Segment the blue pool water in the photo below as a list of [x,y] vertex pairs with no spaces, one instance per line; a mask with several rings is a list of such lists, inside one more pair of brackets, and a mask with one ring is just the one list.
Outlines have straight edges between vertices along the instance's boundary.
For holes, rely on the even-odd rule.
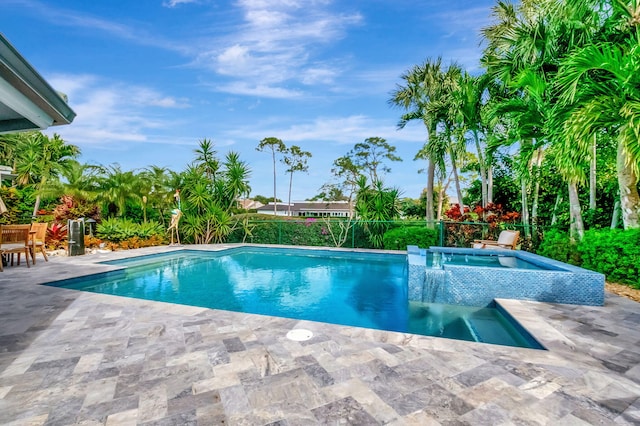
[[85,291],[242,312],[325,322],[337,324],[523,347],[541,348],[539,344],[497,309],[409,302],[407,295],[407,263],[405,255],[342,252],[337,251],[243,247],[218,252],[186,251],[107,262],[126,267],[122,270],[53,283],[49,285]]
[[451,253],[431,252],[426,253],[426,263],[427,267],[440,269],[445,265],[456,265],[461,266],[484,267],[533,270],[544,270],[548,269],[543,266],[535,264],[508,254],[494,253],[490,252],[483,252],[482,255],[458,254]]

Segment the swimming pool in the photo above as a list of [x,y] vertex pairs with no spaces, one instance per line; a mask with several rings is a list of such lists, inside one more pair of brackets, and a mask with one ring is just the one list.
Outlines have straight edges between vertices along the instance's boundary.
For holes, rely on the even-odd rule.
[[324,250],[242,247],[215,252],[183,250],[168,254],[139,257],[105,263],[122,266],[121,270],[47,284],[64,288],[218,309],[325,322],[337,324],[530,348],[543,348],[534,339],[504,312],[492,306],[475,307],[409,302],[407,295],[407,263],[405,254],[386,254]]

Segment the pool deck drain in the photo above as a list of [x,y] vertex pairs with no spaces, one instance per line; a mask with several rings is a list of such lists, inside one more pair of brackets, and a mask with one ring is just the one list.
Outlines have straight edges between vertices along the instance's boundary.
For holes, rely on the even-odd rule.
[[309,330],[303,329],[296,329],[289,331],[286,335],[286,337],[290,340],[294,341],[301,342],[309,340],[313,337],[313,333]]
[[[34,285],[109,269],[96,261],[181,249],[162,247],[87,256],[51,258],[46,264],[39,256],[36,266],[7,267],[0,275],[0,424],[234,424],[262,425],[357,424],[434,424],[639,424],[640,415],[640,304],[608,293],[603,307],[502,300],[511,314],[550,350],[544,351],[475,343],[312,322],[199,308]],[[287,332],[301,328],[314,332],[311,340],[298,342],[285,338]],[[212,250],[227,246],[206,246]]]

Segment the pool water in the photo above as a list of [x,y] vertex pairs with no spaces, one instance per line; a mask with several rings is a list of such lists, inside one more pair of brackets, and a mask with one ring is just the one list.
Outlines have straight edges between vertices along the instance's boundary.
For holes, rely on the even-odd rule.
[[509,268],[533,270],[546,270],[546,268],[527,261],[514,256],[497,253],[484,253],[481,255],[459,254],[435,252],[426,252],[426,265],[431,268],[438,269],[445,265],[453,265],[482,267]]
[[407,295],[407,263],[405,255],[342,252],[338,251],[242,247],[218,252],[185,251],[106,262],[126,267],[122,270],[48,284],[55,286],[85,291],[233,311],[324,322],[336,324],[514,346],[540,348],[538,343],[496,309],[409,302]]

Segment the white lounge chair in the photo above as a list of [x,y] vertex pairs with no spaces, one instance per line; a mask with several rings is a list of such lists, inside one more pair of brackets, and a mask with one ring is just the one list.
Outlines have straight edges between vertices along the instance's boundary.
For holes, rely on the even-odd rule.
[[500,234],[497,241],[493,240],[474,240],[474,243],[472,244],[472,248],[485,249],[506,249],[515,250],[518,242],[520,232],[512,230],[503,230]]

